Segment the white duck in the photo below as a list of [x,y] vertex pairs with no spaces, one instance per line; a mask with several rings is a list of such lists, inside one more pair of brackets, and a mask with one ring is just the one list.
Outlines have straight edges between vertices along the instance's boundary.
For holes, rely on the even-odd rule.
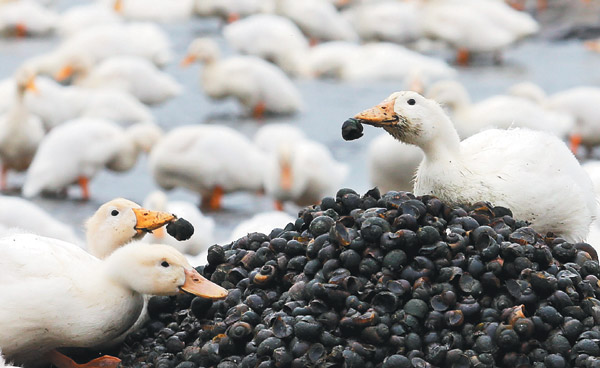
[[509,95],[496,95],[476,103],[472,103],[468,92],[464,86],[457,81],[445,80],[433,84],[427,91],[427,97],[436,101],[447,109],[460,136],[466,138],[483,130],[492,128],[505,129],[520,127],[548,132],[562,139],[566,138],[572,130],[575,122],[571,115],[549,110],[527,99]]
[[307,77],[307,69],[305,58],[309,48],[308,42],[298,27],[290,20],[284,17],[272,14],[256,14],[230,24],[223,28],[223,34],[228,43],[240,53],[258,56],[276,64],[291,76]]
[[424,33],[429,38],[442,40],[457,50],[457,63],[465,65],[469,62],[470,53],[498,53],[510,45],[516,40],[516,36],[506,29],[493,22],[480,11],[473,7],[468,6],[461,0],[427,0],[422,3],[422,25]]
[[258,13],[272,13],[274,10],[274,5],[272,1],[266,0],[196,0],[194,10],[197,15],[204,17],[216,16],[228,21],[233,22],[241,18]]
[[421,20],[420,8],[416,2],[387,0],[383,1],[364,3],[348,8],[342,12],[343,15],[355,29],[362,40],[369,41],[386,41],[398,43],[405,43],[415,41],[423,37],[423,32],[421,24]]
[[600,118],[600,114],[594,106],[600,102],[600,88],[591,86],[581,86],[567,89],[547,96],[543,89],[532,83],[520,83],[511,87],[510,92],[518,96],[524,96],[540,104],[545,108],[572,116],[575,120],[574,126],[570,133],[571,148],[573,152],[577,152],[579,146],[582,145],[590,149],[594,146],[600,144],[600,127],[598,123]]
[[73,75],[75,79],[75,85],[86,88],[113,88],[127,92],[145,104],[157,104],[165,101],[180,94],[183,87],[172,77],[168,74],[159,70],[155,65],[146,59],[135,56],[114,56],[104,60],[94,66],[84,60],[66,67],[59,72],[58,79],[63,80]]
[[423,55],[399,45],[387,42],[379,42],[360,45],[342,42],[328,42],[316,46],[311,49],[308,56],[308,64],[314,76],[319,77],[332,77],[344,80],[356,81],[365,80],[406,80],[409,76],[418,74],[423,82],[455,77],[456,71],[443,61]]
[[36,36],[47,35],[53,31],[58,19],[58,15],[54,12],[46,8],[35,1],[29,0],[21,0],[17,1],[12,1],[5,4],[0,4],[0,34],[14,34],[17,36]]
[[139,123],[125,129],[112,122],[99,119],[80,118],[66,123],[52,130],[42,142],[28,172],[22,194],[26,197],[33,197],[45,191],[63,191],[71,184],[78,183],[82,190],[83,199],[89,199],[89,192],[88,183],[101,169],[106,168],[116,171],[125,171],[130,169],[135,165],[139,152],[149,152],[162,134],[162,130],[153,123]]
[[275,0],[275,12],[294,21],[311,40],[313,44],[322,41],[332,41],[339,40],[357,42],[359,38],[356,32],[349,23],[337,10],[334,5],[328,2],[320,0],[305,0],[301,1],[291,0]]
[[144,207],[158,211],[165,211],[176,214],[191,223],[194,228],[194,233],[189,240],[178,241],[170,236],[166,236],[162,228],[154,231],[144,240],[153,243],[160,243],[172,246],[184,254],[196,255],[208,249],[209,246],[215,244],[214,232],[215,224],[213,219],[203,214],[196,205],[185,201],[168,201],[167,197],[165,193],[157,190],[149,194],[144,201]]
[[7,185],[7,171],[12,170],[20,172],[24,171],[28,168],[41,141],[44,136],[44,130],[40,118],[30,113],[24,102],[26,90],[35,90],[35,74],[29,68],[21,68],[17,70],[15,77],[16,91],[12,105],[5,114],[0,116],[0,163],[1,167],[0,176],[0,190],[6,189]]
[[45,74],[54,75],[64,68],[69,66],[77,56],[83,56],[89,59],[94,64],[109,57],[120,55],[139,56],[147,59],[160,67],[165,66],[173,57],[169,37],[162,29],[155,24],[143,22],[134,22],[132,23],[116,23],[102,24],[83,29],[64,40],[60,45],[51,52],[37,56],[27,61],[28,65]]
[[412,192],[413,188],[413,181],[416,170],[423,158],[423,152],[417,147],[400,142],[387,134],[382,134],[371,141],[368,148],[367,157],[367,164],[371,184],[378,187],[383,194],[391,190],[398,191],[407,191]]
[[81,117],[108,119],[125,125],[140,122],[154,121],[151,110],[127,92],[108,88],[100,88],[96,89],[73,86],[63,86],[53,80],[46,77],[41,76],[36,79],[37,93],[30,93],[26,95],[25,102],[28,109],[42,119],[47,131],[67,121]]
[[358,55],[348,64],[343,72],[343,79],[350,80],[404,80],[412,74],[419,73],[423,80],[430,81],[446,78],[452,78],[456,75],[456,71],[445,62],[419,53],[397,44],[386,42],[377,42],[375,43],[369,43],[362,46]]
[[246,109],[250,111],[255,118],[261,118],[265,113],[284,114],[291,114],[300,110],[302,106],[302,100],[298,90],[291,80],[287,77],[283,71],[276,66],[260,58],[253,56],[236,56],[224,59],[220,59],[220,51],[215,41],[207,38],[198,38],[190,44],[187,55],[182,64],[186,65],[198,60],[205,63],[201,74],[202,87],[207,95],[216,99],[221,99],[232,96],[242,103]]
[[176,128],[171,131],[154,146],[149,158],[149,165],[153,176],[158,185],[167,190],[177,187],[183,187],[201,194],[203,207],[215,210],[220,208],[223,194],[238,191],[259,192],[262,188],[262,177],[266,158],[264,154],[244,136],[231,128],[223,126],[204,125],[194,126],[190,125]]
[[194,8],[194,0],[114,0],[114,6],[117,10],[124,18],[132,20],[171,23],[185,21],[189,19],[193,12]]
[[[6,230],[15,228],[43,236],[54,238],[75,244],[81,244],[81,240],[75,234],[73,228],[61,222],[34,203],[22,198],[9,196],[0,196],[0,226],[3,226]],[[0,234],[2,234],[3,230],[0,230]]]
[[420,147],[426,155],[417,171],[414,189],[416,195],[435,195],[449,204],[472,204],[479,201],[488,201],[495,205],[503,206],[511,209],[515,218],[531,222],[532,227],[540,233],[553,232],[572,242],[584,240],[597,210],[594,191],[590,178],[564,143],[554,136],[547,133],[525,129],[499,130],[487,130],[472,136],[461,142],[454,126],[439,104],[411,91],[395,92],[380,104],[354,116],[363,123],[384,128],[388,133],[400,141]]
[[265,193],[276,200],[276,209],[282,210],[284,201],[291,201],[301,206],[316,204],[325,196],[334,194],[346,178],[349,171],[348,166],[335,160],[327,147],[317,141],[306,140],[280,141],[275,150],[271,152],[264,174],[264,183]]
[[[0,280],[3,292],[0,296],[0,322],[3,327],[0,333],[0,344],[7,359],[20,364],[31,364],[48,361],[58,367],[82,367],[55,349],[63,347],[94,347],[110,341],[124,332],[135,323],[143,307],[143,295],[175,295],[185,291],[199,296],[217,299],[225,297],[228,291],[205,279],[193,269],[181,253],[166,245],[134,243],[121,247],[104,260],[100,260],[73,244],[29,234],[18,234],[0,239],[1,258],[0,265],[3,270]],[[103,355],[90,363],[111,367],[119,366],[119,359]]]
[[78,5],[70,7],[61,13],[56,27],[58,34],[64,37],[72,36],[86,28],[99,25],[119,23],[123,22],[123,18],[115,9],[116,2],[111,3],[104,1],[97,1],[89,4]]

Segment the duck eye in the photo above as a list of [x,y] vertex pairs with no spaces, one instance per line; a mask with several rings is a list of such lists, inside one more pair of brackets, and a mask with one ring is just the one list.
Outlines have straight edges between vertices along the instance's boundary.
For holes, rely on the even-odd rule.
[[117,210],[112,210],[111,215],[113,216],[117,216],[119,213],[119,211]]
[[161,266],[165,267],[166,268],[170,266],[168,262],[167,261],[163,261],[161,264]]
[[406,101],[408,102],[407,103],[410,105],[415,105],[416,101],[414,99],[410,99]]

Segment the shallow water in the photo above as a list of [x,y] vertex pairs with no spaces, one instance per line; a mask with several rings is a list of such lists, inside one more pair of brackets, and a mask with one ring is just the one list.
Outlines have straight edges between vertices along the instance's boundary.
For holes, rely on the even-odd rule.
[[[200,66],[196,65],[186,69],[180,68],[179,64],[190,41],[199,35],[214,35],[225,46],[219,35],[219,24],[215,19],[194,19],[188,22],[163,26],[170,36],[176,57],[166,70],[185,86],[185,91],[182,95],[160,106],[153,107],[157,123],[166,130],[180,125],[205,123],[229,125],[251,136],[261,125],[276,122],[290,122],[302,128],[308,136],[329,146],[337,159],[350,165],[351,171],[344,185],[363,193],[370,188],[366,164],[366,150],[371,139],[377,136],[381,131],[367,127],[363,138],[347,143],[341,138],[340,129],[342,121],[358,112],[377,103],[394,91],[404,89],[401,82],[374,82],[346,83],[327,80],[300,80],[296,82],[302,93],[305,103],[305,111],[293,117],[270,119],[260,122],[242,118],[240,107],[233,101],[211,101],[201,91],[198,83]],[[587,11],[580,11],[581,5],[573,5],[568,12],[544,13],[546,27],[540,36],[522,42],[504,53],[504,61],[500,66],[484,62],[458,69],[458,78],[468,89],[474,101],[503,92],[514,83],[528,80],[537,83],[549,93],[580,85],[600,85],[600,55],[586,51],[578,40],[560,42],[550,41],[548,36],[558,29],[591,19],[596,20],[598,12],[597,4]],[[132,171],[125,173],[103,172],[91,181],[92,200],[85,202],[74,199],[57,199],[37,198],[33,200],[60,219],[75,226],[83,234],[82,224],[101,204],[116,197],[125,197],[140,203],[151,190],[158,189],[149,174],[146,161],[143,157]],[[213,214],[217,223],[217,240],[221,242],[228,238],[231,230],[239,221],[257,212],[272,209],[269,199],[246,194],[226,195],[223,212]],[[60,42],[55,38],[40,39],[0,39],[0,79],[10,76],[17,66],[27,58],[50,50]],[[175,190],[169,193],[170,198],[198,202],[198,195],[184,190]],[[9,186],[20,186],[24,176],[12,174],[9,178]],[[63,9],[75,2],[57,2],[57,9]],[[70,198],[79,198],[78,188],[72,187]],[[290,205],[285,208],[292,214],[296,214],[297,208]]]

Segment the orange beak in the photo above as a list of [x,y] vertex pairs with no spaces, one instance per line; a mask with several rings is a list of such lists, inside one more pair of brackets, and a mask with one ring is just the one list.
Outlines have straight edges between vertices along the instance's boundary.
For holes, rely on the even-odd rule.
[[397,122],[399,118],[394,111],[395,100],[387,100],[371,108],[357,114],[354,118],[365,124],[372,125],[377,127],[390,126]]
[[74,71],[73,68],[69,65],[68,65],[64,67],[55,75],[55,79],[60,82],[65,80],[73,75]]
[[224,298],[228,295],[228,291],[203,277],[193,268],[191,269],[185,269],[185,283],[180,288],[181,290],[204,298],[213,299],[220,299]]
[[141,208],[134,208],[133,210],[136,216],[137,221],[135,226],[135,230],[137,230],[138,234],[142,234],[144,232],[150,232],[157,229],[170,222],[177,218],[175,215],[163,212],[151,211]]
[[25,86],[25,89],[32,92],[36,93],[40,93],[39,92],[35,83],[35,76],[32,76],[27,82]]
[[280,183],[281,188],[286,191],[287,191],[291,190],[293,183],[293,178],[291,166],[288,160],[284,160],[281,164]]
[[115,0],[114,4],[113,5],[113,10],[118,13],[122,13],[123,9],[123,1],[121,0]]
[[183,67],[186,67],[193,63],[195,60],[196,62],[196,57],[193,55],[189,55],[189,54],[182,60],[180,65]]

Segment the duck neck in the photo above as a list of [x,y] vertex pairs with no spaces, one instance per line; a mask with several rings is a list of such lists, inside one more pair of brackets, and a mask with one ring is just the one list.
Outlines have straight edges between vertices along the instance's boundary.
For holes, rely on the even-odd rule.
[[443,116],[435,126],[432,137],[418,146],[424,151],[426,160],[432,162],[452,161],[460,154],[460,138],[450,119],[446,116]]

